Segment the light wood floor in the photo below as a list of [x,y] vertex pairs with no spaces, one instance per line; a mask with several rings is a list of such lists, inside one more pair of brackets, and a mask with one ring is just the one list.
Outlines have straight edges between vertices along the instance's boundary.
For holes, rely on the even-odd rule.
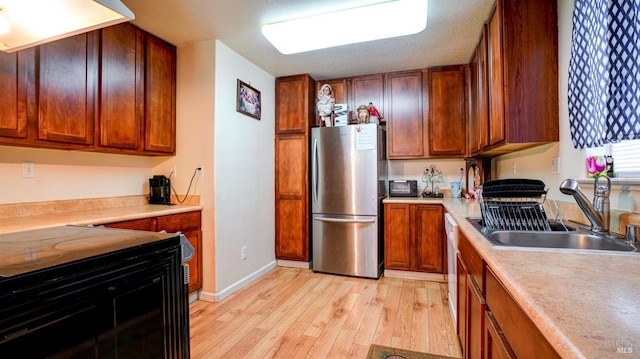
[[307,269],[277,267],[259,279],[219,303],[196,301],[190,305],[191,358],[366,358],[371,343],[460,358],[460,350],[447,303],[447,283],[441,283],[384,277],[378,280],[320,274]]

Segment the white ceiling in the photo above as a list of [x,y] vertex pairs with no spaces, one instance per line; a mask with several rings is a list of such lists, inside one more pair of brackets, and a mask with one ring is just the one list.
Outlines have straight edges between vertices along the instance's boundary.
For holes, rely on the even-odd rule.
[[[290,55],[282,55],[262,36],[260,28],[265,24],[313,14],[379,2],[382,0],[152,0],[121,0],[137,15],[133,23],[177,46],[209,40],[217,39],[261,68],[276,77],[304,73],[308,73],[317,80],[455,64],[468,63],[479,37],[484,22],[490,14],[494,0],[429,0],[428,28],[419,34]],[[365,26],[373,26],[385,20],[381,19],[353,19]],[[327,26],[340,26],[340,24],[327,24]]]

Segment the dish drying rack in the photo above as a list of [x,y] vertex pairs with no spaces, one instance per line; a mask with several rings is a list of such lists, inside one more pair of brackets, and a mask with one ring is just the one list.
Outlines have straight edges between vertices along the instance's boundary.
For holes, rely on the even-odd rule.
[[[506,179],[500,180],[486,181],[478,192],[480,205],[484,227],[496,230],[537,231],[552,231],[545,209],[545,203],[548,192],[545,188],[544,182],[538,180],[520,179]],[[554,200],[552,201],[557,213],[559,213]],[[560,217],[556,213],[556,220]]]

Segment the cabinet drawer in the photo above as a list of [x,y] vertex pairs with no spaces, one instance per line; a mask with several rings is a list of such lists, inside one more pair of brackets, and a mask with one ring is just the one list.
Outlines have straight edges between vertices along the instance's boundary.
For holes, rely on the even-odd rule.
[[197,229],[201,227],[201,211],[193,211],[195,212],[190,212],[172,215],[162,216],[157,218],[157,223],[156,230],[160,231],[164,230],[170,233],[180,231],[184,232],[188,230]]
[[499,281],[489,267],[486,272],[486,302],[489,309],[493,314],[495,321],[502,330],[512,349],[518,358],[559,358],[559,356],[550,344],[544,337]]
[[155,231],[156,225],[156,218],[146,218],[140,219],[105,224],[105,227],[127,229],[136,230],[151,231]]
[[484,263],[482,258],[473,246],[461,231],[459,234],[459,240],[458,249],[463,259],[469,270],[470,275],[472,275],[479,288],[483,294],[485,293],[484,274]]

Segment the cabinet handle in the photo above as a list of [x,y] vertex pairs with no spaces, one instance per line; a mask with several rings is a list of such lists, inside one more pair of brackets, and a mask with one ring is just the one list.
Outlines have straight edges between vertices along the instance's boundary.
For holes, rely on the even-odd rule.
[[318,141],[316,137],[313,143],[312,166],[312,183],[313,201],[318,203],[318,172],[317,168],[318,164]]
[[359,219],[353,220],[355,219],[342,219],[336,218],[318,217],[314,217],[314,220],[322,221],[322,222],[343,223],[375,223],[375,218]]

